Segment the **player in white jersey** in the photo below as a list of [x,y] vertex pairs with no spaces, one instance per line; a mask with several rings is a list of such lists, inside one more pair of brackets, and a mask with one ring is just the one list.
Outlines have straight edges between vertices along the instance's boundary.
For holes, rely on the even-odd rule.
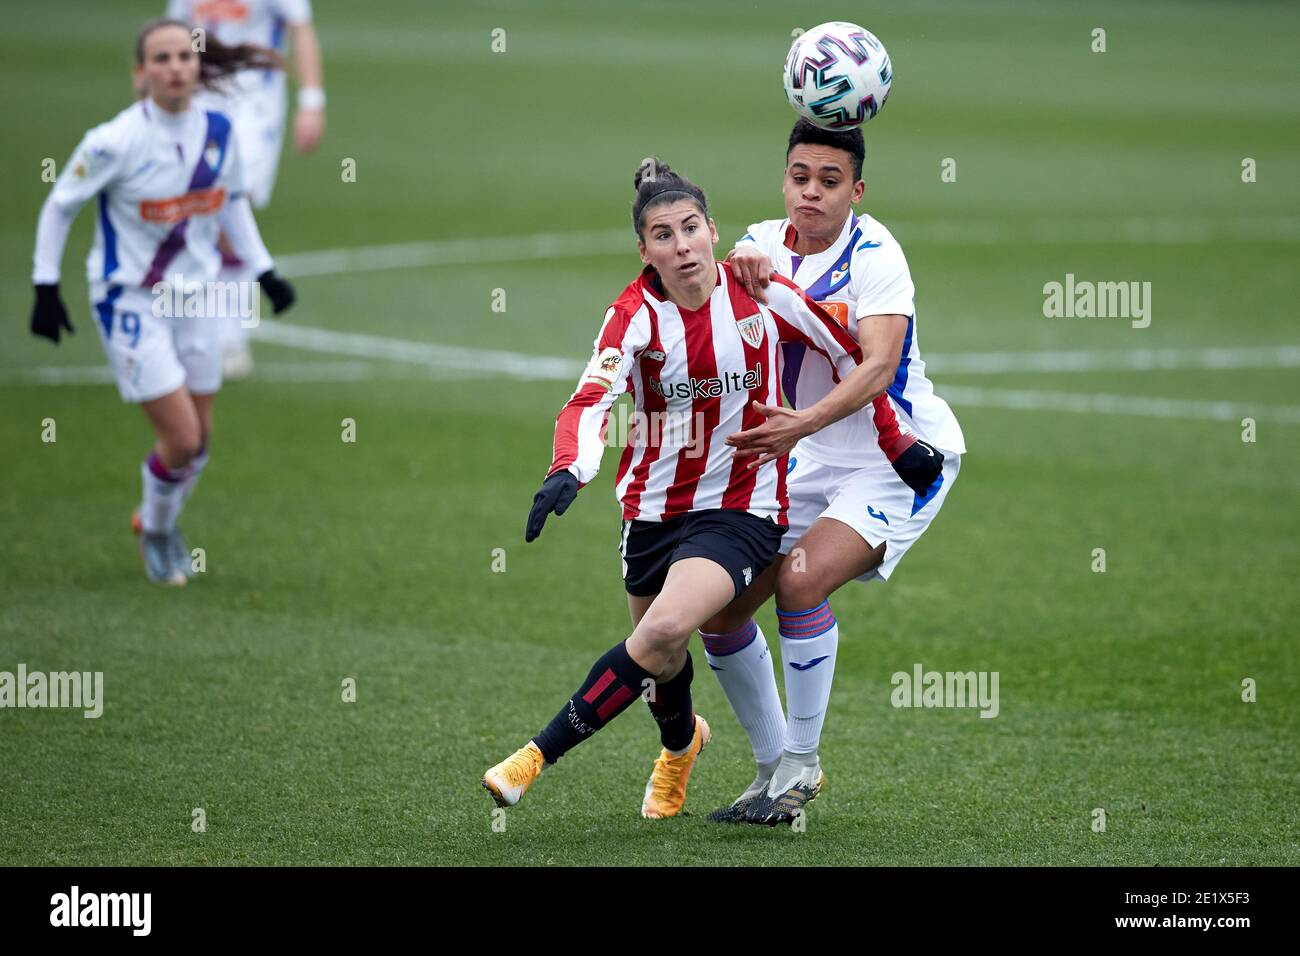
[[[189,23],[228,47],[248,44],[270,49],[286,59],[291,47],[298,88],[294,132],[295,147],[303,154],[317,147],[325,128],[325,100],[322,57],[313,22],[310,0],[167,0],[166,16]],[[247,191],[255,210],[268,206],[274,189],[288,111],[287,78],[284,70],[255,68],[240,71],[217,88],[200,92],[199,104],[230,116],[241,143]],[[224,370],[227,378],[242,378],[253,370],[248,327],[232,318],[223,327]],[[242,262],[223,243],[224,281],[248,281],[250,265]]]
[[[835,378],[854,379],[859,352],[853,338],[784,279],[769,285],[764,305],[757,304],[711,253],[718,237],[702,190],[651,158],[637,172],[633,221],[645,270],[609,308],[579,386],[556,419],[553,460],[529,516],[526,540],[536,539],[550,511],[561,515],[600,467],[605,422],[613,402],[626,391],[635,397],[635,424],[621,460],[616,485],[624,517],[620,549],[633,628],[630,636],[607,651],[593,666],[584,682],[540,734],[484,775],[483,783],[500,806],[514,805],[543,770],[643,696],[658,724],[663,747],[644,792],[643,817],[675,816],[682,808],[691,767],[710,735],[708,725],[694,713],[690,691],[692,668],[687,644],[694,630],[738,597],[772,560],[785,529],[787,504],[783,459],[748,468],[723,442],[724,435],[761,424],[756,406],[777,403],[778,344],[794,342],[825,357]],[[892,449],[908,444],[887,400],[880,404],[878,441]]]
[[[885,226],[852,210],[866,189],[861,176],[864,149],[861,131],[827,132],[800,120],[789,137],[783,191],[788,218],[754,224],[728,257],[733,269],[757,298],[772,277],[792,279],[834,316],[860,344],[863,354],[862,392],[834,389],[829,367],[814,353],[787,345],[781,385],[790,408],[766,408],[762,427],[726,440],[754,462],[789,453],[790,522],[780,550],[782,555],[741,599],[701,629],[709,660],[750,739],[758,768],[754,781],[731,806],[713,812],[711,820],[790,823],[823,784],[818,746],[828,704],[838,643],[838,625],[827,598],[849,580],[885,580],[935,517],[955,481],[965,449],[963,433],[948,405],[935,394],[920,356],[912,282],[903,252]],[[868,425],[866,400],[888,394],[906,424],[930,443],[925,450],[941,460],[942,472],[930,485],[901,480],[877,447],[860,439]],[[751,615],[775,592],[789,716],[783,715],[766,643]]]
[[[231,49],[210,41],[204,54],[195,54],[187,25],[159,19],[145,25],[137,37],[134,79],[144,98],[84,136],[44,203],[38,222],[33,276],[36,297],[31,331],[58,344],[61,330],[74,331],[58,292],[63,251],[73,219],[86,200],[97,199],[95,238],[87,262],[92,313],[123,401],[140,403],[154,430],[157,441],[142,467],[143,501],[133,520],[148,577],[156,582],[181,586],[191,575],[190,557],[176,521],[206,462],[213,403],[221,382],[218,322],[230,312],[258,315],[258,286],[267,293],[277,314],[293,302],[293,288],[276,276],[244,192],[240,145],[227,117],[194,104],[194,90],[245,66],[275,64],[274,53],[249,47]],[[216,282],[220,261],[216,236],[223,230],[258,274],[258,285],[234,290]]]

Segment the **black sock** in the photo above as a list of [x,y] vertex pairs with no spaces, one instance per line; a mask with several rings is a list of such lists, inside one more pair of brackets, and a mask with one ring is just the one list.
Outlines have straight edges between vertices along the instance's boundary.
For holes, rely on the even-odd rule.
[[691,692],[693,673],[692,660],[688,652],[683,669],[669,681],[657,683],[653,694],[648,702],[651,714],[659,725],[662,746],[671,751],[680,751],[689,746],[693,740],[695,724]]
[[624,642],[620,642],[605,653],[594,665],[581,686],[543,730],[533,738],[548,763],[554,763],[567,752],[600,729],[629,706],[643,692],[644,684],[652,675],[633,661],[626,649]]

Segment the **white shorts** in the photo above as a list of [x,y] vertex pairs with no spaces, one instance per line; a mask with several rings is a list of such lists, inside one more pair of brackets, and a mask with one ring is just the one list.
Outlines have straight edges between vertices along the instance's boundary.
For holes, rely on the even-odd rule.
[[781,554],[789,554],[800,538],[816,520],[823,517],[832,518],[849,526],[873,549],[883,542],[887,545],[882,563],[874,570],[859,577],[859,581],[887,580],[900,559],[928,527],[940,509],[957,476],[960,466],[960,456],[946,453],[940,481],[924,499],[902,481],[882,453],[865,467],[850,467],[825,464],[803,454],[798,444],[790,454],[787,473],[787,489],[789,497],[788,528],[780,548]]
[[221,385],[221,322],[211,318],[193,317],[156,317],[153,311],[154,296],[148,288],[93,283],[91,287],[91,311],[123,401],[144,402],[164,396],[183,386],[195,394],[216,393]]

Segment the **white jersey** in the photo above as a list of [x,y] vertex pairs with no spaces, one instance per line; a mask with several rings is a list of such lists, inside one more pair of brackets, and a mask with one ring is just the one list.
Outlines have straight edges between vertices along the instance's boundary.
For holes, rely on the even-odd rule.
[[[283,55],[286,51],[288,26],[310,22],[312,18],[310,0],[168,0],[166,15],[202,28],[224,45],[251,44],[271,49]],[[285,88],[283,70],[243,70],[222,86],[232,96],[269,93],[283,98]]]
[[[169,114],[145,98],[84,135],[47,199],[69,221],[87,200],[98,197],[95,236],[87,261],[87,277],[93,283],[149,287],[179,273],[188,281],[209,282],[217,277],[222,259],[216,243],[221,227],[217,219],[229,201],[243,195],[242,170],[235,136],[228,117],[192,104],[183,114]],[[57,281],[57,257],[42,269],[39,243],[36,282]],[[270,269],[270,257],[259,247],[253,268]]]
[[[935,394],[919,352],[914,303],[914,288],[903,251],[888,230],[872,217],[849,215],[839,237],[824,252],[800,257],[792,252],[796,233],[789,219],[770,220],[751,225],[735,248],[755,246],[771,260],[774,271],[799,285],[841,323],[856,342],[858,320],[870,315],[897,314],[909,317],[896,376],[886,391],[912,431],[944,452],[959,455],[966,452],[962,431],[948,404]],[[878,457],[874,441],[863,442],[863,434],[871,434],[873,410],[869,405],[799,442],[802,452],[828,464],[863,467]],[[809,407],[829,393],[835,383],[829,363],[797,345],[785,345],[782,387],[788,402],[795,408]]]
[[[764,420],[751,403],[775,404],[778,394],[778,343],[794,341],[825,358],[829,375],[846,376],[862,358],[857,342],[792,284],[779,279],[768,288],[768,304],[757,305],[724,265],[717,265],[717,284],[706,304],[692,313],[667,300],[653,270],[648,267],[607,310],[590,362],[570,400],[557,417],[553,459],[548,475],[565,468],[585,484],[596,476],[604,449],[604,426],[612,403],[625,391],[634,395],[636,418],[617,471],[616,491],[625,519],[660,521],[703,509],[736,509],[786,524],[785,457],[750,470],[723,441],[727,435],[758,426]],[[898,439],[897,424],[885,402],[882,429],[891,442]]]

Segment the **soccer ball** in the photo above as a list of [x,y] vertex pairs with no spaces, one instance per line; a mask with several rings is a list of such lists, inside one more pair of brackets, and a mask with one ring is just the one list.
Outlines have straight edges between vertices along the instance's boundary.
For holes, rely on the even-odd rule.
[[875,36],[860,26],[845,22],[829,22],[808,30],[795,39],[786,58],[783,74],[785,94],[795,111],[818,127],[837,130],[859,126],[875,116],[888,98],[892,80],[892,69],[886,49]]

